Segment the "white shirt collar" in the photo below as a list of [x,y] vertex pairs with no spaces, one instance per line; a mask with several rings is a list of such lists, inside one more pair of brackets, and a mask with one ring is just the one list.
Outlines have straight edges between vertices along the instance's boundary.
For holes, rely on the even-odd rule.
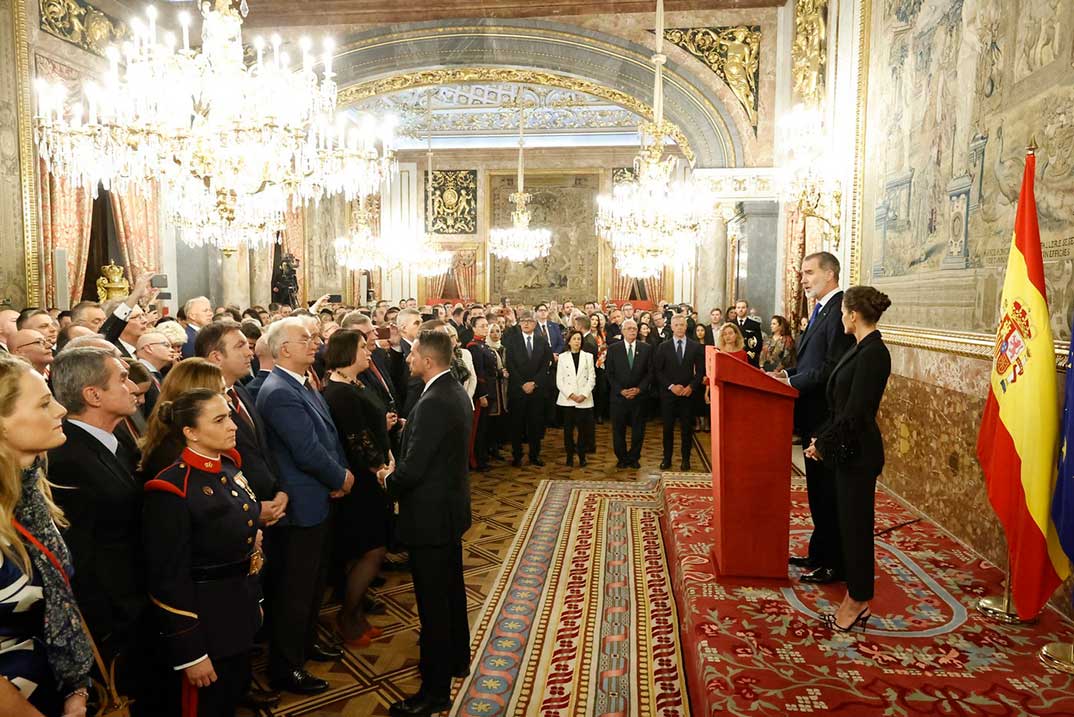
[[120,337],[119,342],[131,357],[134,357],[136,354],[136,347],[123,340]]
[[150,371],[152,375],[158,375],[162,372],[153,364],[149,361],[143,358],[138,360]]
[[628,350],[632,349],[636,342],[629,342],[624,340],[624,343],[627,349]]
[[118,446],[118,440],[114,434],[76,419],[67,418],[68,422],[78,426],[96,439],[110,451],[115,456]]
[[818,299],[818,305],[822,307],[830,300],[832,296],[840,290],[838,285],[826,294]]
[[303,374],[299,374],[293,371],[289,370],[278,364],[277,363],[277,367],[292,377],[302,385],[304,386],[307,381],[307,376]]
[[446,369],[439,373],[426,383],[423,389],[422,396],[434,382],[442,376],[446,374],[450,373],[450,369]]

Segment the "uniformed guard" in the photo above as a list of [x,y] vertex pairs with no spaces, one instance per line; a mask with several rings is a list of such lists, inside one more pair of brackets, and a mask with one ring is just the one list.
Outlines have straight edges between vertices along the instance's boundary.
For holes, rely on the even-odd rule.
[[232,717],[250,681],[250,653],[261,618],[258,575],[263,563],[258,526],[260,504],[242,474],[240,455],[234,450],[236,429],[223,395],[206,389],[194,389],[158,407],[161,418],[184,449],[176,461],[145,485],[144,527],[148,588],[168,663],[181,677],[181,696],[172,714],[187,717]]

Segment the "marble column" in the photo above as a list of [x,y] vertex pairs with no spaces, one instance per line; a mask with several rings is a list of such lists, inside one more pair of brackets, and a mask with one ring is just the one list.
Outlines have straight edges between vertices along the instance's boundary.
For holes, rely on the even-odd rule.
[[248,265],[249,269],[250,305],[260,305],[266,307],[272,301],[271,294],[271,287],[275,246],[271,245],[250,253]]
[[741,243],[739,269],[740,284],[738,298],[747,300],[763,319],[773,314],[776,285],[783,275],[778,262],[779,253],[778,244],[781,233],[779,229],[779,207],[776,201],[749,201],[741,203]]
[[222,305],[233,305],[243,308],[250,306],[250,274],[249,251],[246,247],[242,247],[229,255],[221,253],[220,274],[222,281]]
[[728,304],[727,283],[727,224],[721,213],[715,220],[711,236],[704,241],[699,249],[695,275],[694,305],[702,317],[707,317],[707,312],[716,307],[724,307]]
[[26,272],[23,239],[22,193],[19,150],[18,119],[19,100],[16,73],[15,3],[23,0],[0,0],[0,300],[19,309],[26,304]]

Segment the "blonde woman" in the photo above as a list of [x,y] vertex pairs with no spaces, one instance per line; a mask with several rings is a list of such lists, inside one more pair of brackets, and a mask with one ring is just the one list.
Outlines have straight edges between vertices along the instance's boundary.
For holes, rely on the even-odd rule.
[[0,605],[0,683],[0,713],[6,717],[85,716],[88,679],[93,658],[69,582],[72,566],[70,555],[57,527],[65,524],[62,512],[53,502],[40,455],[66,442],[61,423],[67,411],[53,398],[43,378],[26,362],[9,356],[0,356],[0,559],[0,590],[6,597]]
[[744,348],[744,338],[738,326],[733,323],[729,322],[723,324],[720,329],[718,337],[716,341],[716,346],[718,351],[729,354],[738,359],[748,362],[748,356]]
[[[138,469],[142,482],[151,479],[174,462],[183,450],[183,445],[175,438],[169,425],[161,419],[159,411],[156,406],[148,418],[147,426],[140,445],[142,457]],[[163,382],[157,404],[174,401],[188,391],[201,388],[208,389],[224,395],[225,383],[221,369],[203,358],[190,358],[176,363]]]

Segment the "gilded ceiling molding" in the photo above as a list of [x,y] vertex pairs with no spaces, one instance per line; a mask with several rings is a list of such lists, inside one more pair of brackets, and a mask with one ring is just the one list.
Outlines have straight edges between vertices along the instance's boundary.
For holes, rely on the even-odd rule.
[[[339,89],[338,98],[340,108],[350,106],[369,98],[409,89],[432,86],[489,82],[500,82],[555,87],[590,94],[629,110],[650,122],[653,118],[652,107],[628,94],[593,82],[570,76],[546,71],[485,66],[466,67],[433,69],[398,74],[350,85]],[[685,158],[692,166],[695,161],[695,155],[685,135],[680,128],[675,127],[671,135]]]
[[30,65],[30,53],[25,2],[14,0],[11,5],[15,51],[17,94],[17,112],[20,180],[22,195],[22,220],[23,230],[26,306],[40,306],[42,298],[42,273],[39,259],[36,173],[35,169],[36,161],[32,132],[32,110],[33,104]]
[[[434,170],[432,180],[432,216],[426,220],[426,231],[438,235],[469,235],[477,233],[477,170]],[[428,173],[424,172],[423,184],[428,181]]]
[[828,0],[795,0],[795,30],[792,48],[792,63],[793,91],[796,100],[809,105],[818,105],[824,99],[827,64],[827,40]]
[[730,27],[688,28],[666,29],[664,35],[667,40],[699,59],[729,87],[746,113],[756,136],[758,125],[759,52],[761,39],[761,26],[742,26]]
[[83,0],[39,0],[40,28],[49,34],[103,57],[106,48],[110,45],[119,43],[129,35],[127,26],[121,21],[106,14]]

